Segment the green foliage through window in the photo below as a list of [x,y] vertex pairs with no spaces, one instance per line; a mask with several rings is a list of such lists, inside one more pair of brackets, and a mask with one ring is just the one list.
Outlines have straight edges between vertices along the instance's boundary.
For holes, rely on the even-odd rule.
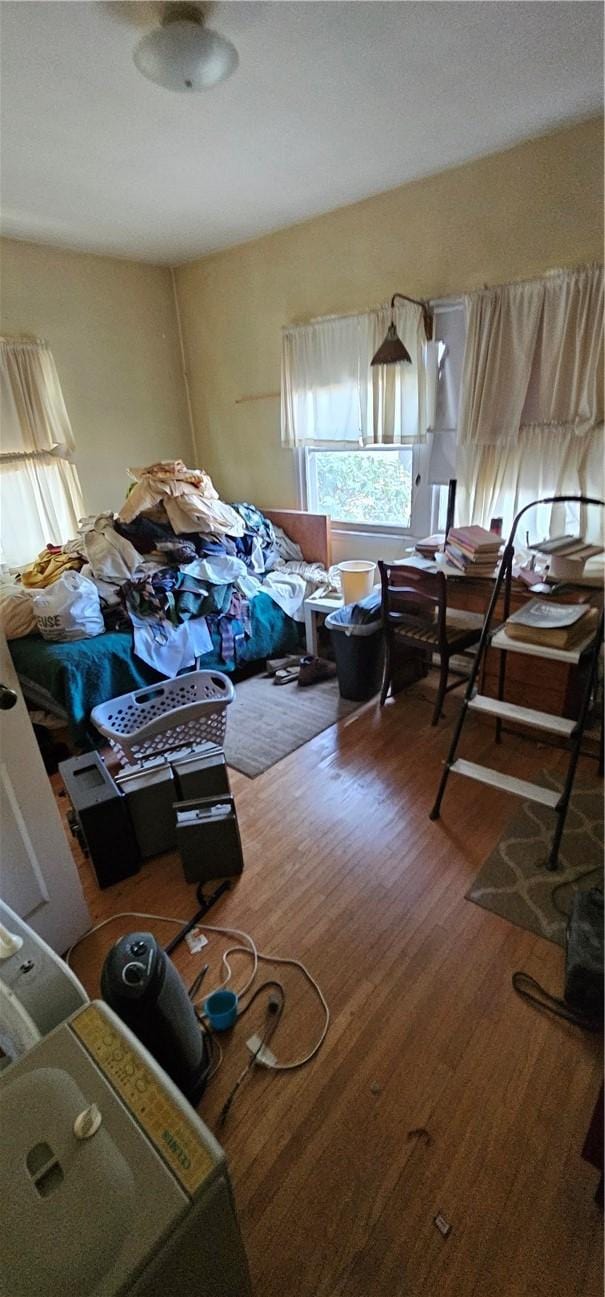
[[397,451],[349,451],[312,452],[311,473],[315,478],[314,507],[326,513],[335,521],[408,527],[411,523],[412,476],[412,448],[402,448]]

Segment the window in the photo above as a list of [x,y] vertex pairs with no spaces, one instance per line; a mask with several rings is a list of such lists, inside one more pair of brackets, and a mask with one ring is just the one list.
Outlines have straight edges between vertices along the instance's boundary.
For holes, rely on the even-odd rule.
[[328,514],[337,527],[382,533],[402,533],[418,537],[433,531],[444,514],[448,482],[455,473],[455,428],[459,363],[464,341],[464,314],[461,303],[454,304],[459,330],[452,332],[452,321],[436,319],[436,341],[426,345],[420,310],[406,303],[394,311],[397,330],[412,358],[411,365],[371,366],[371,359],[386,331],[392,313],[387,307],[358,316],[330,318],[282,330],[282,444],[298,450],[300,470],[300,496],[304,507]]
[[2,561],[9,566],[19,567],[31,562],[47,543],[61,544],[76,533],[79,518],[84,511],[77,471],[73,463],[74,441],[53,358],[46,343],[1,339],[0,344],[0,401],[2,432],[2,446],[0,456],[0,536]]
[[379,532],[402,531],[417,535],[426,533],[431,528],[433,508],[433,492],[425,481],[425,463],[428,451],[425,446],[382,446],[349,450],[328,450],[308,448],[304,451],[304,470],[307,509],[329,515],[334,523],[349,529],[358,528]]

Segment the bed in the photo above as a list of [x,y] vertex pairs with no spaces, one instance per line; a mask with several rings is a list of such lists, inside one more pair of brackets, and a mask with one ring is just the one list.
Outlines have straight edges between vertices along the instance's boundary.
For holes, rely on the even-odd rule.
[[[52,714],[67,727],[74,748],[88,749],[101,739],[89,722],[90,712],[97,704],[158,681],[162,677],[134,654],[131,630],[107,632],[94,638],[68,643],[50,643],[36,634],[10,641],[9,646],[24,695],[31,707]],[[301,625],[283,612],[269,596],[260,591],[250,602],[250,634],[246,636],[242,622],[234,621],[235,650],[232,659],[223,660],[218,633],[210,622],[213,650],[200,658],[199,667],[232,673],[241,667],[271,657],[298,651],[301,643]],[[264,510],[265,515],[284,530],[300,547],[306,560],[330,566],[330,523],[325,516],[290,510],[276,511]]]

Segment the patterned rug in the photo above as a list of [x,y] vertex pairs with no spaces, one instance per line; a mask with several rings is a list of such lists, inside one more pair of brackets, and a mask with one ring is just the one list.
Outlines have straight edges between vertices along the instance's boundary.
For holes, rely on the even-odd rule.
[[[546,861],[554,830],[555,818],[553,811],[532,802],[523,802],[507,827],[498,845],[483,865],[466,898],[520,926],[557,944],[564,945],[566,919],[557,907],[568,913],[574,890],[602,885],[603,855],[603,781],[576,784],[568,812],[557,872],[546,870]],[[554,789],[561,789],[561,780],[543,771],[535,781]],[[553,900],[553,892],[561,885],[560,889]],[[582,877],[592,870],[590,877]]]
[[228,765],[252,778],[261,774],[307,741],[358,709],[363,704],[341,699],[336,680],[332,679],[306,687],[299,687],[296,681],[280,686],[274,685],[273,679],[264,675],[254,676],[236,684],[236,696],[229,708],[224,748]]

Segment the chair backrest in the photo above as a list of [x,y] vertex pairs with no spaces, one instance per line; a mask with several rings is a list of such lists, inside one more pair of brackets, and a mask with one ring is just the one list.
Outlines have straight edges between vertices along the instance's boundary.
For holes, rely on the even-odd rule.
[[382,594],[382,615],[385,628],[425,625],[429,622],[435,624],[440,639],[445,637],[446,628],[447,594],[446,576],[443,572],[431,573],[408,564],[379,562]]

